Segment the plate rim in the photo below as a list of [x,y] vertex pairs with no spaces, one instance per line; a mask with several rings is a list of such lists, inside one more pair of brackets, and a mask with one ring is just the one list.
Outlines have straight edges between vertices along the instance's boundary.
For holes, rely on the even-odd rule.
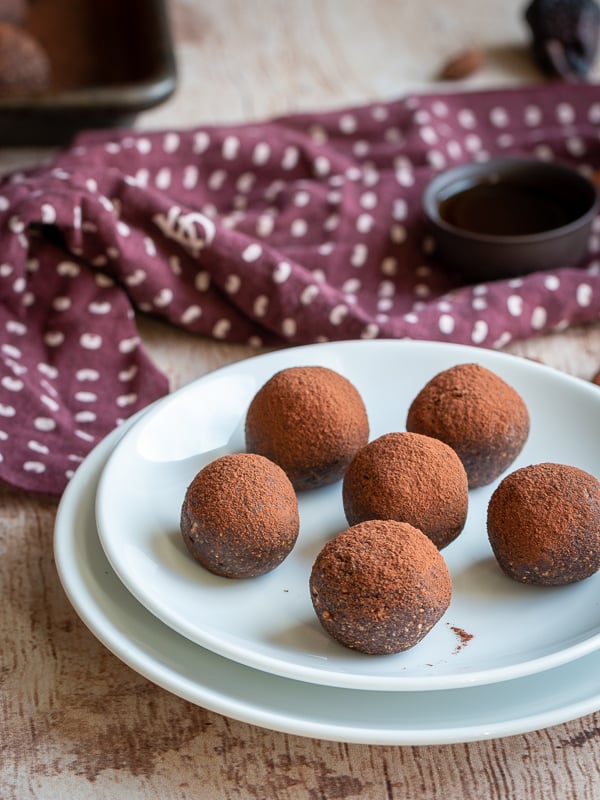
[[[239,649],[232,645],[224,645],[214,634],[200,640],[191,636],[182,628],[172,625],[172,618],[162,616],[133,585],[106,543],[98,524],[100,540],[109,562],[119,578],[142,605],[169,627],[203,647],[246,666],[290,679],[334,687],[376,691],[432,691],[491,684],[539,673],[582,657],[600,648],[600,631],[583,640],[549,653],[504,666],[438,675],[372,675],[367,673],[335,671],[325,672],[319,668],[304,664],[299,666],[273,656],[255,653],[249,658],[240,657]],[[198,386],[211,382],[220,376],[248,369],[250,364],[257,361],[276,362],[290,357],[290,353],[299,359],[318,350],[333,350],[377,347],[382,348],[453,352],[465,361],[470,357],[476,359],[484,353],[484,358],[501,363],[511,363],[528,372],[537,370],[548,372],[562,383],[572,383],[580,391],[586,391],[595,398],[597,387],[589,385],[584,381],[547,365],[537,363],[517,355],[475,346],[425,340],[407,340],[379,339],[375,340],[349,340],[311,344],[263,353],[228,364],[199,377],[167,396],[156,401],[147,414],[157,413],[175,398],[198,390]],[[149,416],[145,414],[127,432],[133,434],[148,422]],[[98,495],[110,464],[111,454],[100,479]]]
[[[86,580],[85,567],[77,559],[74,545],[79,538],[91,535],[89,531],[81,532],[82,507],[93,504],[99,473],[110,452],[131,423],[148,412],[146,408],[106,436],[80,464],[59,502],[55,521],[53,543],[55,562],[60,582],[71,605],[92,634],[114,655],[139,674],[170,693],[216,713],[250,724],[282,733],[339,742],[368,745],[407,746],[454,744],[487,740],[522,734],[560,724],[579,718],[600,708],[600,688],[582,698],[565,699],[552,709],[543,708],[524,717],[517,712],[509,719],[494,722],[484,719],[477,723],[414,730],[400,727],[383,731],[372,727],[349,727],[347,723],[330,720],[326,722],[302,721],[282,712],[280,706],[269,714],[252,702],[252,697],[242,706],[204,684],[186,680],[180,671],[166,664],[159,664],[149,651],[149,646],[139,634],[131,641],[114,620],[105,615]],[[571,689],[575,683],[567,677],[577,667],[584,668],[587,662],[600,665],[600,653],[594,653],[541,674],[542,683],[552,676],[561,676],[558,685],[561,690]],[[130,602],[138,605],[150,625],[162,626],[167,637],[185,638],[162,624],[123,587]],[[447,690],[468,700],[471,692],[495,694],[499,685]],[[531,677],[503,682],[499,686],[511,695],[531,681]],[[304,693],[312,691],[314,685],[283,678],[274,678]],[[199,659],[215,658],[225,662],[224,658],[188,641]],[[273,676],[239,664],[233,666],[242,674],[257,673],[263,681],[273,681]],[[350,696],[365,694],[359,690],[330,688],[329,691],[346,693]],[[439,692],[418,692],[419,699],[438,698]],[[516,695],[512,700],[517,709],[522,705]],[[401,704],[408,693],[397,692]],[[533,685],[533,691],[542,690],[537,680]],[[488,710],[488,705],[479,704],[478,708]]]

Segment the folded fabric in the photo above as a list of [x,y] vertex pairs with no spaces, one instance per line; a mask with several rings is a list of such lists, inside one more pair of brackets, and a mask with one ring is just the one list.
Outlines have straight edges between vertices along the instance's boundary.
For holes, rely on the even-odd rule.
[[497,348],[513,339],[597,319],[600,311],[600,230],[596,224],[585,263],[518,279],[468,285],[436,260],[422,217],[421,192],[434,173],[454,164],[499,154],[528,154],[571,163],[592,174],[599,166],[600,94],[596,86],[554,83],[525,88],[467,93],[418,95],[326,113],[298,114],[266,122],[157,132],[115,131],[83,134],[50,164],[6,176],[0,183],[0,367],[0,478],[25,489],[59,493],[85,454],[118,422],[168,391],[167,381],[145,353],[136,328],[135,311],[155,315],[189,331],[225,341],[283,345],[358,338],[407,338],[450,341]]

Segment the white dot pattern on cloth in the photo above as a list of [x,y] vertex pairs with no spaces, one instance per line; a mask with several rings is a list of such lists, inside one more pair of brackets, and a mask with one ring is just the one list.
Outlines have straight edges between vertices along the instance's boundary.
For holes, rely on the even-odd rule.
[[[265,344],[288,344],[353,338],[414,337],[498,347],[511,340],[600,316],[600,223],[597,219],[582,270],[571,268],[473,286],[445,270],[421,221],[421,191],[436,171],[454,164],[508,152],[570,162],[591,175],[600,167],[597,146],[600,105],[592,86],[540,86],[529,89],[409,96],[398,101],[316,114],[297,114],[271,122],[174,131],[109,133],[81,138],[44,171],[14,173],[0,181],[0,282],[5,300],[0,316],[4,337],[0,355],[0,476],[24,487],[59,491],[93,444],[119,421],[167,391],[167,382],[141,349],[132,307],[149,312],[188,330],[220,340]],[[30,223],[61,227],[64,245],[30,234]]]

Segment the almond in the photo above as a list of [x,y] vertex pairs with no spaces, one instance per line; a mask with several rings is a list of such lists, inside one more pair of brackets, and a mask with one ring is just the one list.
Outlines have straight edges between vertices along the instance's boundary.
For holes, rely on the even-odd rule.
[[467,49],[453,56],[446,62],[441,71],[440,76],[441,80],[460,80],[470,76],[482,68],[484,64],[484,56],[481,50],[477,49]]

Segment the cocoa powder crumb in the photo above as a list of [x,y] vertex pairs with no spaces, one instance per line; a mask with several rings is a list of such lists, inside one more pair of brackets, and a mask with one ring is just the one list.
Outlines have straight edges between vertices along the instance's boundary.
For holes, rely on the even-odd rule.
[[455,633],[459,640],[459,643],[453,652],[453,654],[456,654],[462,650],[473,638],[473,634],[469,633],[464,629],[462,627],[450,625],[450,629]]

